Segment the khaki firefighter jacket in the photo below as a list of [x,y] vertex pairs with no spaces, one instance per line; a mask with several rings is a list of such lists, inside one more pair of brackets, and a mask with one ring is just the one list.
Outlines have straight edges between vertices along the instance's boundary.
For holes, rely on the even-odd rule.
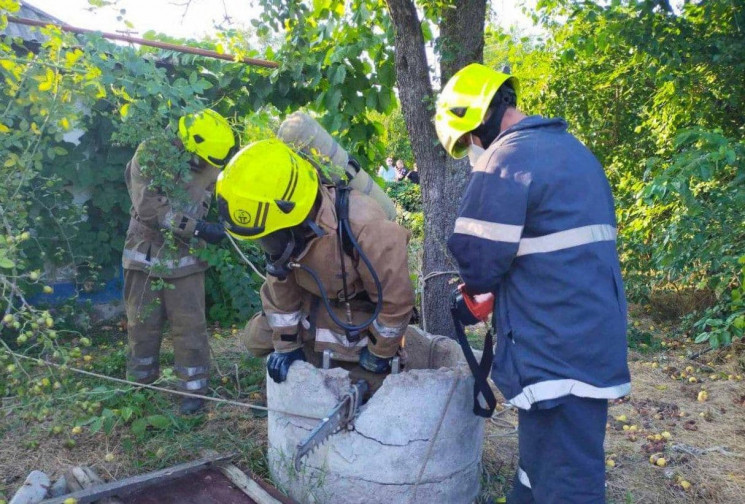
[[[122,263],[124,268],[149,272],[155,277],[176,278],[207,270],[207,265],[189,252],[191,248],[205,247],[202,241],[191,244],[197,222],[206,216],[212,199],[215,182],[220,170],[200,160],[195,161],[188,180],[178,180],[186,194],[182,201],[175,197],[169,198],[164,192],[150,186],[150,179],[142,173],[138,158],[142,150],[148,144],[145,142],[139,146],[133,158],[127,165],[125,171],[125,179],[132,203],[130,213],[131,217],[124,247]],[[172,232],[176,239],[175,251],[166,244],[164,232]]]
[[[349,196],[349,220],[352,233],[377,272],[382,287],[383,305],[380,313],[356,343],[348,341],[343,330],[332,321],[320,298],[319,286],[307,272],[295,269],[284,281],[270,276],[261,288],[263,309],[272,332],[273,347],[278,351],[289,351],[301,346],[303,340],[315,339],[315,351],[320,352],[328,348],[334,351],[338,360],[356,361],[360,350],[366,345],[379,357],[391,357],[395,355],[410,319],[414,304],[414,294],[408,271],[407,252],[409,232],[399,225],[386,219],[384,211],[373,199],[353,189]],[[347,322],[346,310],[343,301],[343,288],[335,206],[336,188],[321,186],[321,203],[315,221],[326,234],[311,240],[296,260],[318,274],[338,318]],[[371,274],[355,249],[351,256],[343,252],[353,323],[358,324],[368,319],[374,310],[378,294]]]

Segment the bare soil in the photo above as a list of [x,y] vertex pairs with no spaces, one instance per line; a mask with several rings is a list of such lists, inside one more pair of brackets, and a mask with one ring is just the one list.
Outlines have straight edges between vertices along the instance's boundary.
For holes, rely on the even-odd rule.
[[[630,396],[610,405],[606,441],[606,461],[614,461],[607,466],[607,494],[609,503],[718,503],[737,504],[745,501],[745,382],[741,381],[745,370],[745,347],[742,343],[724,350],[707,353],[694,362],[685,356],[686,347],[671,342],[664,351],[653,354],[630,353],[632,392]],[[512,426],[517,425],[517,415],[509,410],[499,416],[500,422],[488,424],[484,458],[488,496],[497,498],[505,493],[517,465],[517,437],[509,436]],[[664,468],[650,463],[652,454],[665,458]],[[699,394],[704,389],[707,394],[706,400],[698,401]],[[690,482],[690,487],[686,491],[684,481]]]

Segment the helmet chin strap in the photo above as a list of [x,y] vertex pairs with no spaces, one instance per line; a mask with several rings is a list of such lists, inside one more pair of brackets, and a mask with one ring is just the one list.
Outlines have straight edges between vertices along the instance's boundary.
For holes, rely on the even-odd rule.
[[[293,256],[298,255],[305,247],[308,241],[306,235],[310,229],[315,237],[323,236],[325,233],[312,219],[308,218],[299,226],[293,228],[276,231],[276,238],[275,243],[270,246],[266,241],[262,244],[262,239],[258,240],[265,252],[266,260],[266,272],[274,277],[285,278],[291,271],[289,264]],[[276,246],[284,241],[282,253],[276,254]]]
[[483,148],[487,149],[500,133],[502,120],[508,108],[516,106],[516,95],[513,89],[508,85],[502,85],[492,99],[490,106],[491,114],[486,121],[481,124],[475,129],[471,133],[477,136],[481,141]]

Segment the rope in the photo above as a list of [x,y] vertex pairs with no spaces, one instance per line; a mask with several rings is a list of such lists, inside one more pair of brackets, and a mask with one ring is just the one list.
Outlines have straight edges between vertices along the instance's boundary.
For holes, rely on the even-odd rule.
[[447,340],[451,340],[452,338],[442,335],[437,335],[430,340],[428,362],[428,369],[432,369],[434,365],[434,355],[437,344],[441,341]]
[[424,305],[424,291],[426,284],[426,282],[436,277],[446,275],[459,276],[459,272],[452,270],[450,271],[437,271],[431,272],[423,277],[418,281],[421,303],[421,311],[422,328],[426,333],[427,329],[426,320]]
[[32,361],[45,365],[55,367],[61,370],[67,370],[79,374],[103,380],[127,385],[138,388],[143,388],[165,393],[187,397],[196,398],[214,402],[227,404],[257,410],[269,412],[273,412],[285,415],[315,420],[320,420],[324,417],[313,416],[271,408],[250,403],[241,402],[227,399],[214,397],[169,389],[153,385],[134,382],[72,367],[42,360],[38,358],[26,356],[12,351],[7,351],[14,357]]
[[240,249],[237,244],[233,238],[230,234],[226,232],[225,234],[239,255],[253,270],[258,276],[262,278],[262,280],[266,280],[266,276],[262,274],[248,258],[244,254]]
[[458,377],[456,376],[453,381],[449,394],[436,428],[431,439],[430,439],[426,454],[415,484],[413,488],[407,504],[412,504],[416,496],[417,490],[420,483],[429,460],[436,440],[438,436],[445,417],[447,413],[448,409],[458,383]]
[[499,428],[508,429],[508,432],[499,434],[493,434],[486,436],[489,438],[499,438],[516,436],[518,433],[518,426],[504,419],[498,418],[506,412],[514,410],[514,407],[507,403],[503,403],[502,406],[506,407],[501,411],[495,412],[489,420],[491,423]]

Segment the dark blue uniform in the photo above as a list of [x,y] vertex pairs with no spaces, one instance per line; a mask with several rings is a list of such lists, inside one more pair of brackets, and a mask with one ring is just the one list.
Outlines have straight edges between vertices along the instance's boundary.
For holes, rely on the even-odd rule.
[[492,377],[509,402],[520,409],[520,465],[512,502],[577,503],[604,501],[604,462],[603,447],[608,399],[622,397],[631,391],[626,349],[626,305],[616,248],[616,225],[612,195],[602,167],[589,150],[571,134],[563,120],[531,116],[501,133],[475,165],[448,245],[458,264],[462,278],[472,293],[495,292],[494,323],[498,335]]

